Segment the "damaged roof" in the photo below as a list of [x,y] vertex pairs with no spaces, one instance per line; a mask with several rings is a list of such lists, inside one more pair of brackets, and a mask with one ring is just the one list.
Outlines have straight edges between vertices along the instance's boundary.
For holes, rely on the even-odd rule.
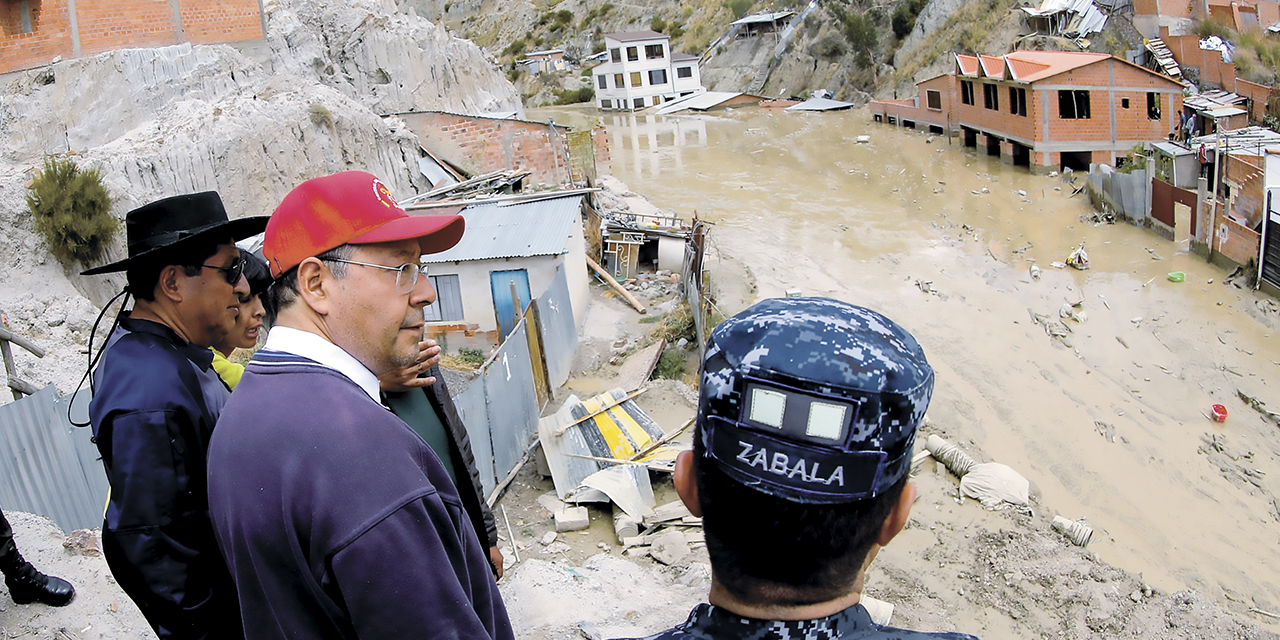
[[463,237],[459,243],[445,252],[423,256],[427,263],[436,263],[556,255],[564,253],[576,221],[581,214],[581,194],[527,202],[482,204],[469,206],[460,212],[467,224]]
[[643,30],[645,31],[627,32],[621,32],[605,34],[604,38],[622,42],[628,42],[641,40],[660,39],[666,39],[669,37],[652,30]]
[[770,12],[752,15],[739,19],[729,24],[733,25],[742,25],[762,23],[770,23],[796,14],[794,11],[780,11],[778,12]]

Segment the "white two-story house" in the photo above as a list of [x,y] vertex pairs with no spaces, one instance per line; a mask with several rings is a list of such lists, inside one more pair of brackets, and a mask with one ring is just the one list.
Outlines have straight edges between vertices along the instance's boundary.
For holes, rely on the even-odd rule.
[[607,61],[595,67],[593,73],[595,82],[597,106],[604,110],[635,110],[659,104],[680,97],[703,91],[696,56],[670,51],[670,37],[654,31],[641,31],[605,34]]

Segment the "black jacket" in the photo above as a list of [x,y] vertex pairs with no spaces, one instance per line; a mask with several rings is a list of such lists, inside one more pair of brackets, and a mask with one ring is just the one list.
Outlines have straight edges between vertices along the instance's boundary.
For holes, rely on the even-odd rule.
[[125,317],[111,338],[94,377],[94,393],[89,409],[94,434],[112,490],[102,531],[103,552],[115,579],[137,605],[160,639],[233,638],[242,637],[235,588],[217,547],[209,514],[206,485],[206,452],[217,418],[230,393],[212,368],[212,351],[186,342],[165,324]]
[[450,433],[453,467],[458,473],[459,485],[465,484],[462,479],[464,468],[470,481],[470,486],[458,486],[458,492],[475,530],[481,532],[488,547],[498,546],[498,538],[495,518],[487,503],[468,434],[449,393],[447,384],[437,365],[422,375],[426,377],[434,376],[437,382],[423,389]]

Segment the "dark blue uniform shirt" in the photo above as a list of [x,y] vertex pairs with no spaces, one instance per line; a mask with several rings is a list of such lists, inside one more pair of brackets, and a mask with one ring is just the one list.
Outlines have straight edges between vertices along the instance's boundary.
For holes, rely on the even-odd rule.
[[243,638],[233,582],[217,548],[208,511],[206,460],[208,445],[216,420],[230,393],[211,367],[212,352],[187,342],[166,325],[146,320],[124,318],[109,340],[101,364],[95,372],[90,414],[93,431],[112,490],[102,534],[104,553],[115,579],[136,604],[160,638]]
[[866,610],[860,603],[831,616],[812,620],[790,621],[774,621],[745,618],[710,604],[700,604],[692,612],[687,621],[670,629],[648,637],[644,640],[891,640],[978,640],[972,636],[958,633],[926,633],[876,625]]

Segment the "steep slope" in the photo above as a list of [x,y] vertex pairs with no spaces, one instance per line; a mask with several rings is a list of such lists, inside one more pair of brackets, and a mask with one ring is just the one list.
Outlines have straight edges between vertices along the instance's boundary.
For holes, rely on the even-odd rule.
[[[395,5],[364,0],[278,0],[267,3],[268,49],[255,60],[226,45],[121,50],[9,76],[0,97],[0,223],[7,231],[0,258],[7,268],[0,289],[0,308],[11,328],[34,339],[53,354],[40,361],[18,352],[19,369],[30,369],[28,379],[39,384],[52,380],[65,392],[76,383],[84,358],[77,354],[95,310],[124,285],[122,276],[79,277],[83,265],[62,266],[52,259],[25,212],[25,186],[47,154],[71,154],[81,166],[98,167],[115,202],[113,213],[122,218],[127,210],[163,196],[217,189],[232,216],[267,215],[288,190],[306,178],[346,169],[364,169],[380,175],[397,194],[409,195],[428,186],[416,167],[420,155],[417,139],[396,119],[379,115],[414,109],[442,109],[471,112],[519,109],[515,88],[489,63],[481,49],[414,15],[389,15]],[[124,233],[104,262],[124,256]]]

